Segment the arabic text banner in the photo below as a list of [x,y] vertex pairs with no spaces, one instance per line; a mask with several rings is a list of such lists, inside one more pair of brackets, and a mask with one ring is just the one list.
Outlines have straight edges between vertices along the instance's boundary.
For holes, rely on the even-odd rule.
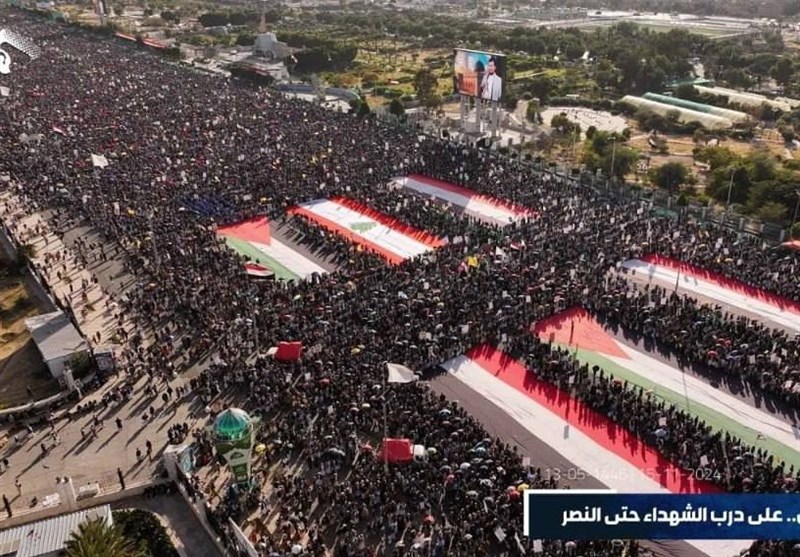
[[726,494],[704,495],[654,494],[619,494],[607,491],[553,490],[527,490],[525,494],[525,534],[536,539],[651,539],[705,540],[710,539],[776,539],[791,540],[800,538],[800,494]]

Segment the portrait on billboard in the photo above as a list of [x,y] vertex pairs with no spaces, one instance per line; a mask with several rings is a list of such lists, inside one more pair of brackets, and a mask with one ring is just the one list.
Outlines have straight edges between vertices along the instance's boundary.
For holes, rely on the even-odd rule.
[[455,51],[454,70],[454,88],[456,93],[479,98],[489,101],[498,101],[502,99],[503,82],[505,71],[505,56],[477,51],[459,49]]

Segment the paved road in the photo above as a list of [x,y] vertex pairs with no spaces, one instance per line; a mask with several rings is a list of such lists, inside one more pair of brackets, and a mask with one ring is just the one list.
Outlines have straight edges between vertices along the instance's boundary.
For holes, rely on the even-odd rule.
[[[41,501],[45,496],[55,492],[55,477],[71,476],[77,488],[96,481],[118,489],[117,468],[122,470],[128,484],[149,479],[155,470],[159,455],[168,442],[168,429],[172,424],[186,422],[192,426],[205,424],[205,412],[198,404],[164,405],[160,394],[166,390],[166,383],[158,382],[159,393],[154,397],[145,394],[144,387],[152,381],[145,375],[135,383],[132,398],[117,406],[94,413],[104,424],[95,438],[89,434],[92,414],[73,421],[60,421],[55,428],[60,441],[56,445],[48,428],[38,430],[19,446],[15,446],[10,435],[8,445],[2,449],[2,457],[9,459],[9,469],[0,476],[0,494],[5,494],[17,511],[29,508],[34,495]],[[124,272],[124,252],[119,253],[105,261],[96,256],[100,249],[87,251],[88,265],[84,267],[71,258],[62,276],[72,272],[77,276],[96,277],[99,283],[93,290],[93,300],[112,295],[118,298],[132,285],[133,279]],[[48,240],[39,240],[38,259],[55,250],[76,249],[78,237],[86,243],[103,243],[102,239],[83,223],[62,224],[63,237],[59,238],[50,230],[40,236]],[[102,311],[104,318],[91,320],[89,331],[101,331],[103,340],[107,341],[111,334],[106,313]],[[84,400],[99,399],[123,378],[113,377],[101,389],[87,396]],[[136,448],[146,453],[145,440],[153,444],[153,459],[137,460]],[[199,371],[195,369],[169,382],[173,389],[185,383]],[[40,225],[51,224],[42,217],[53,217],[44,211],[40,216],[25,218]],[[58,295],[63,295],[67,282],[60,280],[54,282]],[[157,412],[155,417],[143,420],[152,405]],[[123,422],[121,431],[115,424],[117,417]],[[22,486],[21,494],[14,483],[17,479]],[[111,253],[111,245],[105,243],[106,252]],[[48,451],[44,454],[41,448],[42,442]]]
[[[89,434],[92,416],[88,415],[74,421],[59,423],[55,429],[61,441],[55,446],[48,427],[37,431],[18,448],[6,448],[3,455],[9,459],[9,469],[0,476],[0,494],[5,494],[12,502],[12,508],[21,509],[30,508],[30,501],[34,495],[41,501],[46,495],[54,493],[55,477],[72,476],[76,488],[97,481],[118,490],[117,467],[123,471],[128,484],[149,479],[154,473],[160,454],[167,445],[169,425],[180,422],[188,422],[191,428],[205,424],[205,412],[197,404],[163,405],[160,397],[152,398],[144,394],[144,387],[150,380],[145,376],[136,383],[133,398],[118,407],[96,413],[104,422],[96,437]],[[140,463],[136,455],[137,448],[146,453],[146,439],[153,444],[153,459],[144,458]],[[158,413],[154,418],[143,420],[142,416],[153,405]],[[18,479],[22,486],[22,494],[18,492],[14,482]],[[115,424],[116,417],[121,419],[123,426],[120,431]],[[171,384],[173,388],[182,383],[183,379],[176,379]],[[41,452],[42,442],[48,449],[46,453]]]
[[[460,381],[448,375],[442,375],[430,381],[430,386],[436,393],[443,394],[450,400],[455,400],[472,415],[477,418],[490,434],[497,436],[510,445],[518,447],[519,454],[523,457],[529,456],[533,466],[540,467],[545,478],[560,476],[559,486],[575,489],[603,489],[607,487],[602,481],[590,475],[587,471],[579,469],[548,445],[512,419],[501,409],[478,393],[466,386]],[[667,541],[658,543],[647,542],[647,547],[660,557],[702,557],[706,555],[683,541]]]

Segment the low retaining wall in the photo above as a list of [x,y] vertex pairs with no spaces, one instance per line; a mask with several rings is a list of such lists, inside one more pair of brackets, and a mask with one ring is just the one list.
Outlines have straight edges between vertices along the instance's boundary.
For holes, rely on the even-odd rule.
[[18,511],[12,516],[0,520],[0,529],[5,529],[54,517],[62,514],[113,503],[132,497],[142,495],[147,487],[164,483],[168,483],[168,480],[154,479],[137,482],[133,485],[129,485],[123,490],[118,490],[100,494],[93,497],[88,497],[77,501],[74,509],[68,509],[64,503],[51,507],[45,508],[40,507],[25,511]]
[[[307,84],[292,84],[280,84],[273,86],[276,90],[287,93],[306,94],[315,94],[317,90],[314,86]],[[358,94],[350,90],[339,88],[328,87],[323,89],[326,95],[334,96],[340,98],[345,101],[358,100],[359,98]]]

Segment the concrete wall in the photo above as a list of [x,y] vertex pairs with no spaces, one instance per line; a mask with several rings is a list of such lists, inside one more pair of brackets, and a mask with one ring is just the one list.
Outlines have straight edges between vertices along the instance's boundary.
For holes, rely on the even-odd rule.
[[[134,485],[128,485],[125,490],[120,490],[109,492],[104,492],[94,497],[85,498],[76,502],[74,510],[69,510],[64,502],[54,507],[44,508],[39,507],[27,512],[15,513],[13,517],[0,520],[0,529],[5,529],[54,517],[65,513],[77,511],[112,503],[143,494],[147,486],[166,483],[166,480],[153,480],[140,482]],[[53,492],[57,490],[54,485]]]
[[[312,85],[306,84],[298,84],[293,83],[289,84],[280,84],[275,86],[275,89],[290,93],[313,94],[317,91]],[[327,96],[328,95],[335,96],[346,101],[356,100],[360,97],[354,92],[346,89],[329,87],[323,89]]]

